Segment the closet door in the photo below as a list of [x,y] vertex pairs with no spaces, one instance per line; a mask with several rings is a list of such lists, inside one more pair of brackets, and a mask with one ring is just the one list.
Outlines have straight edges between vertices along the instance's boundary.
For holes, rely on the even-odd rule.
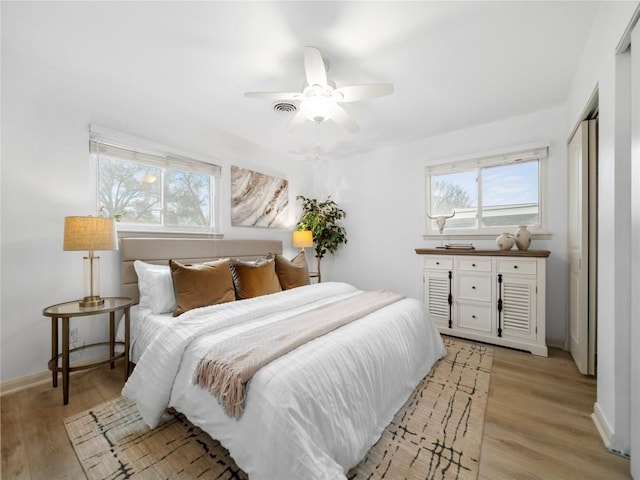
[[596,153],[595,131],[596,125],[594,120],[582,122],[569,142],[568,174],[568,208],[569,218],[568,227],[569,277],[569,333],[570,351],[580,372],[584,374],[594,374],[595,356],[595,305],[590,305],[589,282],[590,273],[589,240],[589,194],[590,162],[593,163]]

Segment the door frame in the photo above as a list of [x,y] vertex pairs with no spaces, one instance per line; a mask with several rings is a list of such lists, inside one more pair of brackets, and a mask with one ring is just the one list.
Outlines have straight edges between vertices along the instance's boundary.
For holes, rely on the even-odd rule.
[[597,241],[598,233],[598,214],[597,210],[598,200],[598,114],[597,109],[593,115],[593,122],[589,124],[589,148],[588,201],[589,205],[588,220],[588,249],[589,255],[588,270],[588,280],[589,336],[588,375],[596,375],[597,367],[597,300],[598,294],[597,283],[598,245]]

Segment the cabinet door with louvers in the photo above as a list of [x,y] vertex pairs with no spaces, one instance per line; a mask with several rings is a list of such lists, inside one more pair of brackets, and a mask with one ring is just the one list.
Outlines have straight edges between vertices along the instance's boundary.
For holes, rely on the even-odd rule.
[[536,278],[529,275],[502,274],[498,284],[498,297],[502,302],[502,311],[498,313],[498,327],[503,337],[509,338],[535,341],[537,336],[536,327],[536,307],[537,303],[536,294]]
[[452,275],[451,271],[445,270],[437,271],[424,269],[424,303],[428,314],[438,327],[451,327],[451,310],[450,306],[451,284],[451,279]]

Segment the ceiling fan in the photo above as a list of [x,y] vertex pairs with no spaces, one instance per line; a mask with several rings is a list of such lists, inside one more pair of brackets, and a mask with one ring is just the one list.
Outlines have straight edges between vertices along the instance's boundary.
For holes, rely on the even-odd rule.
[[319,124],[329,119],[351,132],[359,131],[358,123],[337,103],[353,102],[393,94],[393,84],[373,84],[344,86],[337,88],[333,82],[328,81],[325,63],[319,50],[315,47],[307,46],[304,51],[304,58],[306,85],[301,92],[246,92],[245,96],[251,98],[262,98],[293,101],[300,101],[299,110],[289,124],[288,131],[292,132],[308,120]]

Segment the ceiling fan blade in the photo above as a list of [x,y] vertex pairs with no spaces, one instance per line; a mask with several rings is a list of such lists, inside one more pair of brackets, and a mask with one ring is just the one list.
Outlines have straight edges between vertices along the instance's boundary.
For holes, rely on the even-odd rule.
[[307,117],[300,111],[298,111],[296,115],[293,117],[288,126],[287,131],[290,133],[294,132],[297,129],[307,120]]
[[316,85],[327,86],[327,78],[325,66],[322,56],[318,48],[307,46],[304,52],[304,60],[306,79],[309,86]]
[[335,123],[349,131],[353,133],[357,132],[359,130],[359,126],[355,120],[340,106],[336,106],[336,109],[334,113],[331,118]]
[[245,97],[254,98],[261,98],[281,100],[288,100],[292,101],[295,100],[299,100],[302,98],[302,94],[298,92],[245,92]]
[[[333,93],[333,98],[339,102],[352,102],[389,95],[393,93],[394,89],[392,84],[369,84],[367,85],[354,85],[337,88]],[[343,99],[339,99],[341,95]]]

